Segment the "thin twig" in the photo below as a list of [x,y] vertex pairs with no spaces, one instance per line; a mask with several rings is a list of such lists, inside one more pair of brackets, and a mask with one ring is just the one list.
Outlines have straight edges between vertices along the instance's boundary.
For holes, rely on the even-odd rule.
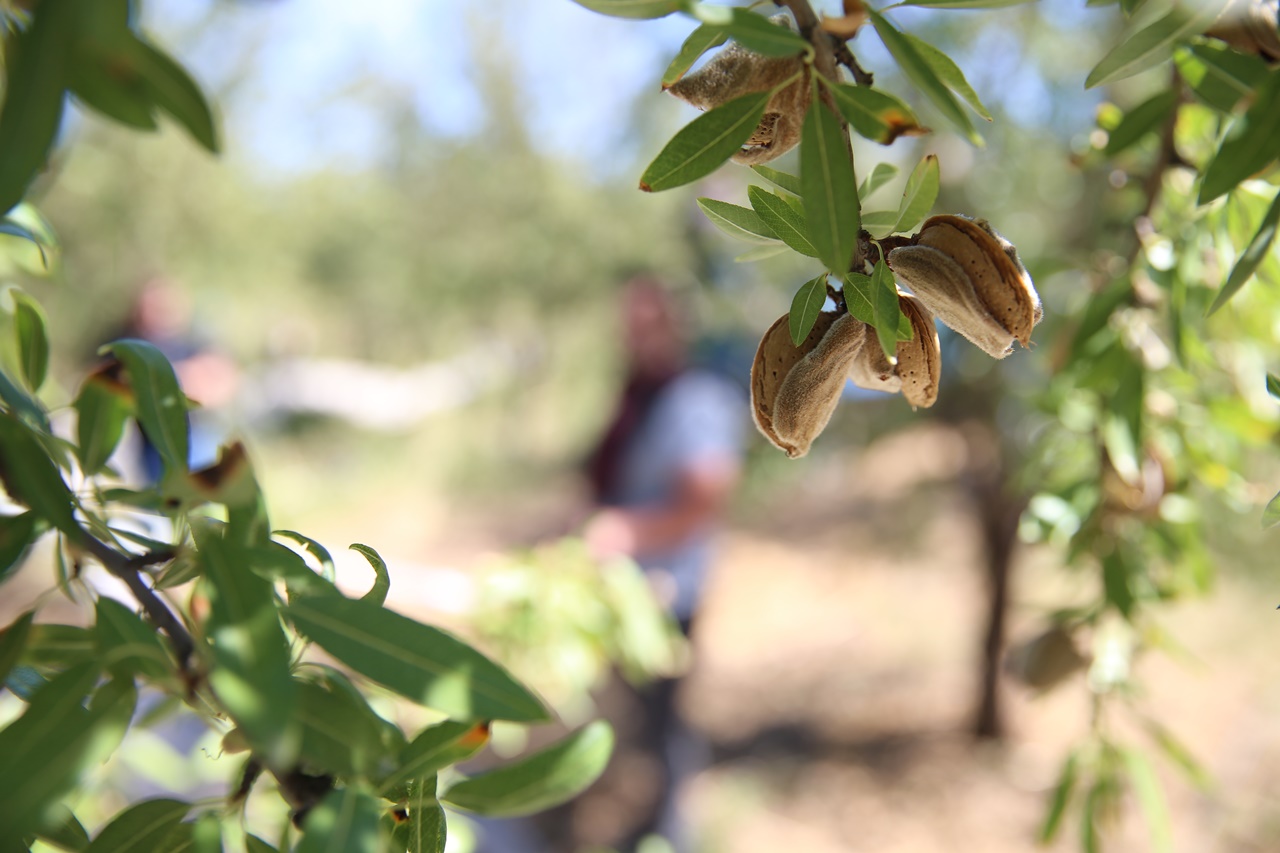
[[142,579],[139,572],[141,567],[162,561],[173,556],[172,552],[160,551],[134,557],[128,557],[112,549],[92,536],[86,535],[78,544],[85,548],[113,575],[121,579],[128,587],[153,623],[168,636],[181,668],[185,671],[195,646],[190,634],[178,618]]

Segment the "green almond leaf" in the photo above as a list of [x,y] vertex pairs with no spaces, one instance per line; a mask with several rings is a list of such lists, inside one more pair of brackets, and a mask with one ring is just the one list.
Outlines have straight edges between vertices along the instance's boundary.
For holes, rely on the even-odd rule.
[[379,821],[381,807],[373,796],[353,788],[340,788],[329,792],[321,803],[309,812],[303,822],[301,839],[294,849],[296,853],[381,853],[384,848],[380,838]]
[[905,37],[943,83],[962,98],[985,120],[992,121],[992,116],[968,82],[962,71],[950,57],[932,45],[908,33],[903,33]]
[[361,599],[380,605],[385,602],[390,586],[390,578],[386,563],[372,547],[357,543],[349,546],[350,549],[356,551],[366,558],[375,572],[375,581],[370,590]]
[[722,28],[701,24],[686,38],[679,52],[669,65],[662,77],[662,87],[666,89],[681,79],[693,64],[707,51],[722,44],[728,39]]
[[[206,812],[198,817],[191,825],[191,853],[223,853],[224,849],[223,845],[221,821],[216,813]],[[174,853],[185,853],[185,848],[181,848]],[[171,835],[170,842],[173,840]]]
[[1135,749],[1126,747],[1120,749],[1134,791],[1141,806],[1151,834],[1152,849],[1166,852],[1173,850],[1173,841],[1169,815],[1161,784],[1150,762],[1145,755]]
[[388,756],[387,746],[382,737],[382,729],[371,716],[371,710],[345,691],[330,691],[319,685],[298,680],[295,684],[297,692],[296,718],[302,730],[302,741],[298,756],[309,766],[339,777],[370,776]]
[[191,809],[191,804],[173,799],[158,798],[137,803],[118,814],[92,841],[84,853],[151,853],[159,848],[167,835],[179,825]]
[[1114,552],[1103,558],[1103,580],[1107,604],[1115,607],[1119,613],[1127,619],[1131,618],[1135,601],[1132,589],[1129,567],[1122,557]]
[[1201,204],[1211,201],[1266,167],[1280,156],[1280,69],[1272,72],[1257,90],[1256,98],[1243,117],[1235,122],[1217,153],[1205,169],[1197,201]]
[[1267,393],[1275,399],[1280,400],[1280,378],[1273,374],[1267,372],[1266,377],[1266,387]]
[[434,776],[423,780],[414,780],[402,804],[407,813],[407,819],[396,825],[393,831],[393,839],[409,853],[441,853],[445,850],[447,835],[447,824],[444,811],[436,796],[436,780]]
[[63,532],[73,541],[83,541],[85,536],[74,515],[74,500],[56,465],[31,429],[9,412],[0,412],[0,479],[11,498],[29,507],[37,516]]
[[[44,271],[49,272],[52,268],[51,254],[50,250],[57,247],[46,233],[39,233],[26,225],[12,218],[2,218],[0,222],[0,234],[18,238],[34,244],[39,252]],[[19,205],[17,210],[21,210],[25,205]]]
[[90,839],[83,826],[70,809],[61,803],[47,810],[45,823],[35,830],[37,837],[61,850],[68,851],[82,851],[88,846]]
[[13,291],[13,295],[15,307],[14,318],[21,368],[28,387],[34,392],[39,390],[46,377],[49,358],[49,345],[46,321],[43,310],[31,297],[20,291]]
[[896,363],[896,354],[899,326],[903,318],[894,278],[886,263],[882,259],[877,261],[871,277],[874,323],[881,346],[890,363]]
[[[1218,310],[1247,283],[1267,256],[1276,237],[1277,229],[1280,225],[1280,193],[1277,193],[1257,231],[1231,271],[1226,282],[1215,298],[1208,312],[1210,316]],[[1269,374],[1268,379],[1268,390],[1271,390],[1271,378]]]
[[275,594],[270,583],[252,571],[249,551],[205,525],[194,525],[193,532],[209,595],[210,615],[205,631],[211,643],[214,664],[208,681],[231,719],[243,730],[253,748],[275,766],[288,766],[296,757],[300,736],[294,718],[298,692],[290,673],[290,648],[277,614]]
[[186,398],[180,388],[173,367],[165,356],[152,343],[134,339],[124,339],[108,345],[103,350],[115,356],[124,366],[135,400],[135,413],[141,427],[164,460],[166,471],[184,472],[188,469],[189,441]]
[[817,251],[808,237],[808,226],[803,215],[777,195],[757,186],[753,185],[748,187],[748,197],[753,209],[758,215],[768,229],[795,251],[811,257],[817,257]]
[[136,38],[130,47],[129,54],[152,102],[168,113],[184,127],[197,142],[211,153],[217,154],[219,150],[218,132],[212,111],[199,86],[182,66],[152,44]]
[[900,5],[945,9],[987,9],[1002,8],[1037,1],[1035,0],[901,0]]
[[1144,727],[1166,757],[1181,769],[1197,788],[1205,791],[1212,786],[1212,780],[1210,774],[1192,755],[1185,745],[1167,729],[1154,720],[1148,719],[1144,721]]
[[400,751],[397,768],[380,781],[377,793],[385,798],[396,799],[403,793],[400,788],[411,781],[433,776],[444,767],[464,761],[473,756],[489,742],[489,723],[479,723],[446,721],[426,728]]
[[17,515],[7,516],[0,516],[0,583],[4,580],[12,570],[20,566],[27,551],[36,538],[43,533],[46,527],[31,510]]
[[841,113],[859,135],[886,146],[903,134],[918,134],[924,132],[912,110],[899,99],[885,92],[865,86],[857,86],[849,84],[833,84],[822,78]]
[[250,834],[246,834],[245,839],[245,844],[247,853],[279,853],[276,847],[271,845],[257,836]]
[[789,247],[781,243],[763,245],[735,257],[734,259],[735,263],[746,263],[753,262],[776,256],[789,251]]
[[297,597],[283,612],[298,631],[354,670],[410,699],[436,709],[455,719],[503,719],[521,722],[543,721],[549,717],[542,703],[497,664],[448,633],[367,602],[331,596]]
[[1243,99],[1250,96],[1268,74],[1267,65],[1260,57],[1241,53],[1219,42],[1213,41],[1203,41],[1176,49],[1175,61],[1180,75],[1203,102],[1224,113],[1232,112]]
[[851,156],[839,119],[815,94],[806,113],[800,146],[801,175],[803,205],[810,238],[820,258],[830,271],[843,275],[852,263],[860,226],[857,187]]
[[753,171],[780,188],[798,197],[802,195],[802,189],[799,177],[768,167],[760,165],[755,165],[751,167]]
[[1112,157],[1129,148],[1160,127],[1173,113],[1177,106],[1178,94],[1175,90],[1167,90],[1159,93],[1126,113],[1120,123],[1109,134],[1104,153]]
[[706,112],[681,129],[667,144],[642,175],[639,188],[647,192],[657,192],[686,184],[708,175],[739,151],[757,127],[762,118],[771,93],[766,91],[746,94]]
[[773,23],[768,18],[744,8],[697,3],[690,8],[690,14],[703,23],[717,28],[745,47],[762,55],[783,57],[813,50],[809,42],[789,27]]
[[1134,75],[1166,59],[1178,41],[1190,35],[1204,31],[1221,13],[1224,4],[1219,0],[1206,0],[1177,6],[1161,18],[1143,29],[1129,34],[1094,67],[1086,79],[1085,88],[1092,88]]
[[862,216],[862,225],[874,238],[881,238],[891,234],[899,218],[899,212],[894,210],[864,212]]
[[72,55],[68,71],[68,86],[77,99],[95,111],[124,125],[146,131],[157,129],[153,103],[146,86],[128,52],[119,50],[105,50],[94,41],[83,41]]
[[574,797],[597,779],[604,769],[612,752],[614,736],[609,724],[598,719],[553,746],[514,763],[460,782],[449,789],[442,799],[453,806],[485,816],[508,817],[526,815],[558,805]]
[[698,198],[697,203],[710,222],[727,235],[743,241],[765,245],[777,245],[779,240],[754,210],[714,199],[706,198]]
[[118,677],[127,678],[138,674],[159,682],[171,680],[171,658],[155,629],[146,623],[134,612],[119,602],[101,595],[95,605],[96,618],[93,634],[99,662]]
[[90,373],[82,384],[73,405],[77,415],[77,455],[82,471],[87,475],[93,475],[102,471],[117,448],[124,432],[126,421],[132,410],[132,393],[115,377],[113,366]]
[[937,156],[931,153],[921,160],[909,178],[899,207],[898,218],[893,228],[894,232],[909,232],[919,225],[926,217],[936,201],[940,184],[940,172]]
[[[859,188],[859,198],[864,200],[875,192],[896,176],[899,170],[897,166],[886,162],[876,163],[871,173],[864,180]],[[866,227],[865,214],[863,226]]]
[[1262,517],[1262,525],[1263,529],[1272,527],[1280,522],[1280,492],[1269,501],[1264,510]]
[[893,27],[888,21],[876,12],[869,10],[869,15],[878,34],[888,50],[908,78],[973,145],[980,146],[984,144],[968,115],[928,61],[915,47],[915,43]]
[[65,69],[76,22],[74,8],[69,3],[49,3],[36,10],[30,27],[10,33],[6,49],[6,72],[5,100],[0,112],[0,212],[7,212],[21,201],[29,185],[44,164],[61,122],[64,101]]
[[12,412],[33,428],[49,433],[50,428],[48,417],[42,405],[31,395],[11,380],[5,372],[0,371],[0,398]]
[[22,659],[22,663],[44,669],[59,670],[96,660],[97,656],[92,632],[82,626],[52,623],[41,623],[32,625]]
[[826,285],[827,275],[824,273],[801,286],[794,296],[789,313],[789,331],[793,342],[797,347],[806,339],[813,327],[827,298]]
[[1068,756],[1063,766],[1049,801],[1049,807],[1039,833],[1040,844],[1049,844],[1056,838],[1063,817],[1075,787],[1079,757],[1078,751],[1072,751]]
[[22,657],[27,640],[30,634],[34,612],[28,611],[17,618],[0,633],[0,685],[3,685],[10,672]]
[[[848,312],[857,319],[869,325],[875,326],[875,288],[871,276],[858,273],[849,273],[844,278],[842,292]],[[901,312],[896,336],[898,341],[911,340],[914,334],[909,318]]]
[[331,583],[336,581],[336,572],[335,565],[330,554],[326,548],[315,540],[295,531],[282,529],[273,531],[272,535],[292,540],[302,545],[305,551],[318,561],[323,575]]
[[650,19],[661,18],[686,8],[688,4],[687,0],[572,0],[577,4],[595,12],[613,17],[636,19]]

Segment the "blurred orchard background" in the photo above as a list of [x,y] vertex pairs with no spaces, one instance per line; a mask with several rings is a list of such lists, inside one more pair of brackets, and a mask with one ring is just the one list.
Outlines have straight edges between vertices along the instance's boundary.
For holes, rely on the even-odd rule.
[[[54,323],[52,377],[69,398],[99,344],[114,336],[142,282],[169,280],[199,331],[236,365],[234,394],[207,414],[218,432],[247,440],[277,527],[308,530],[328,542],[374,542],[393,570],[389,606],[471,631],[476,571],[502,554],[571,533],[584,505],[578,465],[607,419],[621,374],[616,289],[629,270],[651,268],[689,292],[699,328],[744,379],[760,332],[784,312],[804,274],[793,255],[736,264],[741,247],[710,227],[693,203],[697,195],[744,203],[749,171],[731,165],[698,186],[650,196],[636,190],[638,175],[668,137],[696,112],[659,91],[658,78],[690,29],[687,19],[629,22],[598,16],[566,0],[225,2],[146,0],[143,23],[200,81],[222,117],[224,156],[210,158],[172,125],[141,135],[77,112],[63,126],[64,144],[32,197],[56,229],[62,252],[55,277],[24,281]],[[855,155],[898,162],[902,176],[881,193],[891,200],[922,153],[943,152],[939,212],[979,212],[1020,248],[1047,307],[1038,347],[995,363],[965,343],[944,339],[946,370],[938,409],[914,414],[899,396],[851,395],[808,458],[791,462],[752,432],[747,477],[734,503],[680,706],[712,745],[713,762],[688,793],[704,851],[878,852],[1029,850],[1066,751],[1091,724],[1083,674],[1043,694],[1002,676],[998,737],[974,738],[990,598],[980,482],[993,454],[1032,447],[1043,423],[1027,402],[1054,371],[1054,336],[1091,296],[1084,271],[1061,262],[1067,247],[1106,242],[1111,223],[1085,214],[1100,196],[1133,191],[1124,171],[1086,168],[1096,116],[1107,98],[1135,104],[1153,84],[1141,75],[1104,92],[1083,90],[1084,75],[1105,51],[1119,13],[1066,0],[946,15],[900,8],[896,19],[955,58],[996,118],[975,150],[920,103],[921,120],[939,132],[883,148],[857,138]],[[1235,402],[1254,439],[1246,472],[1223,472],[1225,489],[1193,495],[1205,517],[1207,558],[1217,570],[1213,595],[1164,608],[1158,617],[1175,651],[1141,662],[1144,698],[1203,768],[1202,784],[1161,762],[1178,851],[1265,851],[1280,848],[1280,663],[1275,654],[1275,542],[1257,523],[1280,472],[1268,449],[1278,415],[1257,384]],[[1025,639],[1096,580],[1062,571],[1062,550],[1040,542],[1042,526],[1024,520],[1013,556],[1007,644]],[[909,94],[878,42],[858,40],[858,56],[886,90]],[[1146,849],[1147,831],[1137,808],[1123,812],[1114,850]],[[974,432],[967,413],[977,405],[997,430]],[[339,567],[361,584],[362,557]],[[1260,371],[1271,353],[1238,355]],[[1078,844],[1072,827],[1055,844]]]

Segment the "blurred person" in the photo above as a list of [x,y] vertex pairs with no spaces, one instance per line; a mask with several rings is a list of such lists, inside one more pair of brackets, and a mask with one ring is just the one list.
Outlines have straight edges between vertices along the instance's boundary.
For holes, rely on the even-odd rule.
[[[627,375],[612,418],[585,467],[595,509],[583,529],[587,545],[599,560],[627,556],[639,564],[687,638],[691,635],[714,554],[714,537],[740,477],[748,417],[746,388],[719,372],[695,365],[690,358],[690,337],[681,303],[666,285],[651,275],[638,275],[625,282],[621,299],[622,342],[626,350]],[[640,690],[637,747],[651,758],[650,765],[661,770],[653,802],[620,849],[628,852],[649,835],[661,835],[678,851],[687,849],[677,803],[680,784],[700,768],[699,746],[680,722],[675,703],[679,679],[663,679]]]

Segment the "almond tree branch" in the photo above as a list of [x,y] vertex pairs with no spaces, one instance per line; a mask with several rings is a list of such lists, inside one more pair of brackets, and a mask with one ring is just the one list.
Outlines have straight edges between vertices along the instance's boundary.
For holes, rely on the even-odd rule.
[[191,635],[182,623],[151,588],[147,586],[140,576],[140,568],[174,557],[172,551],[157,551],[131,558],[114,550],[95,538],[87,535],[79,543],[113,575],[121,579],[128,587],[153,623],[167,635],[177,658],[180,668],[185,671],[195,647]]

